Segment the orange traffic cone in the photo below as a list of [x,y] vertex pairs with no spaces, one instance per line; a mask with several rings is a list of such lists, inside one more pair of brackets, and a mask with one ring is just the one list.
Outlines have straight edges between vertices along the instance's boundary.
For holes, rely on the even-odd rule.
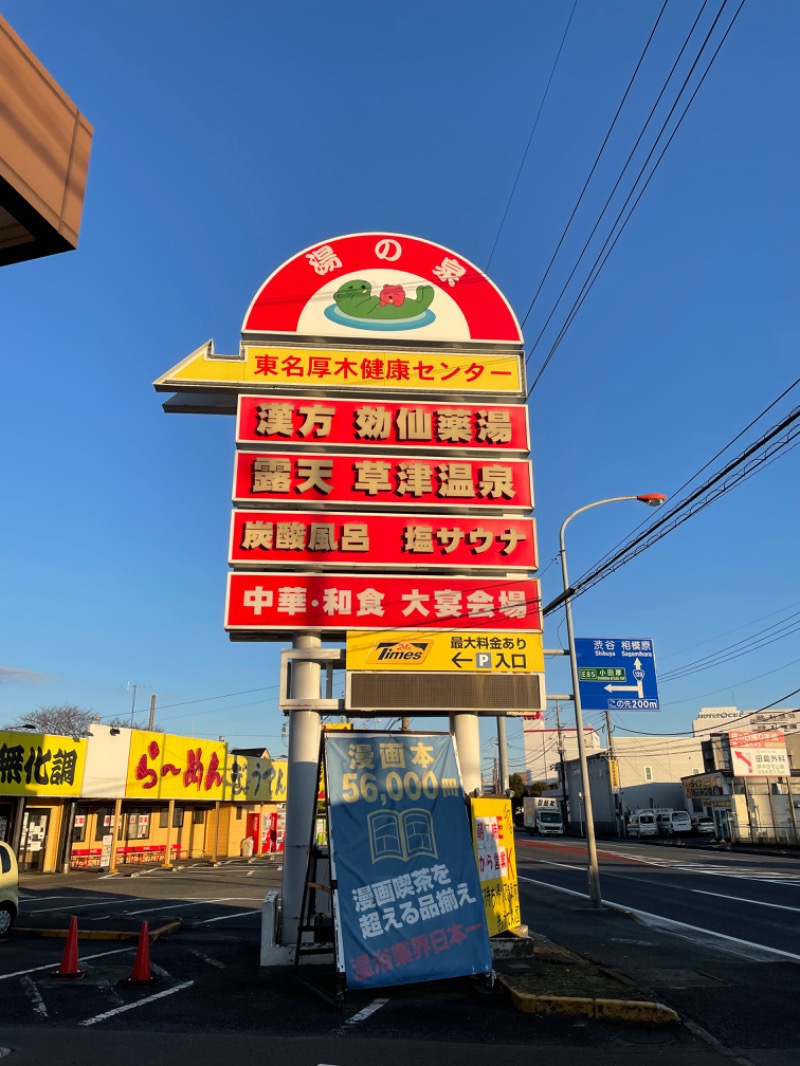
[[77,916],[72,916],[71,922],[59,970],[51,975],[55,979],[78,979],[85,977],[85,971],[80,970],[78,964],[78,949]]
[[136,954],[131,975],[124,983],[128,985],[147,985],[157,982],[159,978],[152,976],[149,953],[149,925],[148,921],[143,921],[140,932]]

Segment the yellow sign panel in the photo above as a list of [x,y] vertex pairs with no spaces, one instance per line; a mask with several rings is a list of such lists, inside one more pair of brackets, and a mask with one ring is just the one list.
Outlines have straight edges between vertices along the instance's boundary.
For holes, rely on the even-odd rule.
[[0,795],[31,796],[80,796],[85,767],[87,742],[83,739],[75,740],[69,736],[7,731],[0,731]]
[[249,803],[285,802],[287,797],[286,787],[287,779],[287,759],[273,759],[267,756],[259,757],[253,756],[229,755],[225,778],[225,799]]
[[223,742],[137,730],[132,731],[126,785],[126,798],[149,799],[208,800],[212,801],[224,799],[224,777],[226,770],[226,746]]
[[383,631],[377,632],[351,631],[346,634],[346,670],[351,671],[407,671],[502,673],[544,673],[542,634],[521,634],[463,631]]
[[449,351],[431,352],[375,351],[254,345],[243,345],[237,356],[214,354],[213,342],[208,342],[154,382],[156,389],[167,390],[205,386],[238,390],[289,386],[293,389],[314,388],[376,389],[398,391],[496,393],[520,397],[524,392],[523,353],[500,355],[454,353]]
[[609,758],[608,763],[609,777],[612,790],[616,792],[620,789],[619,770],[618,760]]
[[519,926],[521,922],[513,824],[510,800],[497,798],[472,798],[471,803],[473,830],[473,843],[487,918],[489,935],[493,936]]

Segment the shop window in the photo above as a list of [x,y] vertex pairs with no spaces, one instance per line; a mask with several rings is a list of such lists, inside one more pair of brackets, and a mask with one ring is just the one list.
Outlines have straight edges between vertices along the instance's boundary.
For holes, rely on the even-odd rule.
[[127,811],[123,820],[123,824],[120,828],[120,839],[122,839],[123,833],[123,826],[125,831],[124,835],[126,841],[145,839],[149,836],[150,828],[150,809],[134,809]]
[[644,766],[644,777],[645,781],[649,782],[653,780],[653,771],[652,766]]
[[86,838],[86,829],[88,817],[88,808],[82,807],[77,807],[73,824],[73,830],[72,839],[73,843],[83,843]]
[[[98,811],[96,821],[94,838],[95,842],[102,842],[103,837],[112,832],[113,818],[113,808],[102,808]],[[120,834],[122,829],[120,825]]]
[[[172,828],[182,828],[184,819],[184,808],[176,806],[173,811],[173,819]],[[159,811],[159,828],[167,828],[168,824],[168,807],[162,807]]]
[[700,814],[704,813],[704,803],[702,799],[692,797],[692,807],[693,813]]
[[205,821],[206,811],[202,808],[196,807],[192,809],[192,824],[197,825],[202,825]]

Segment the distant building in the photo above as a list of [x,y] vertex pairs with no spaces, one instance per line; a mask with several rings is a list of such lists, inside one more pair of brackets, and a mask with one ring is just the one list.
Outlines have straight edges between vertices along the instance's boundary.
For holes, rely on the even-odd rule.
[[[700,739],[692,737],[614,737],[613,741],[614,759],[607,749],[587,757],[595,828],[600,835],[615,835],[622,832],[625,818],[630,811],[642,808],[665,807],[684,810],[687,804],[681,778],[702,771],[703,765]],[[567,763],[567,791],[569,799],[568,819],[572,827],[578,830],[583,820],[582,787],[579,761],[575,759]]]
[[4,19],[0,17],[0,167],[0,266],[75,249],[78,240],[93,131],[91,125]]
[[695,736],[708,736],[712,733],[721,733],[730,730],[769,730],[780,729],[786,734],[796,733],[800,731],[800,709],[777,709],[751,711],[741,710],[734,706],[703,708],[691,724]]

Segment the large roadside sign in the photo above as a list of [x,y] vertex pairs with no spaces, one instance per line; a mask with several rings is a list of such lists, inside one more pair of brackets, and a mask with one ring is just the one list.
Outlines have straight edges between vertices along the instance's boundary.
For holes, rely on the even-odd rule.
[[648,638],[577,638],[575,646],[581,704],[584,710],[619,711],[659,711],[659,702],[653,641]]
[[[504,295],[480,269],[453,250],[404,234],[364,233],[333,238],[298,252],[264,280],[245,313],[238,345],[223,354],[208,340],[153,383],[159,392],[176,391],[166,410],[236,414],[236,447],[224,625],[232,640],[281,640],[305,633],[340,640],[350,633],[434,633],[420,673],[436,700],[430,707],[484,707],[490,714],[544,707],[540,595],[531,473],[524,356],[520,326]],[[416,672],[404,666],[402,682],[380,666],[346,682],[345,708],[419,704]]]

